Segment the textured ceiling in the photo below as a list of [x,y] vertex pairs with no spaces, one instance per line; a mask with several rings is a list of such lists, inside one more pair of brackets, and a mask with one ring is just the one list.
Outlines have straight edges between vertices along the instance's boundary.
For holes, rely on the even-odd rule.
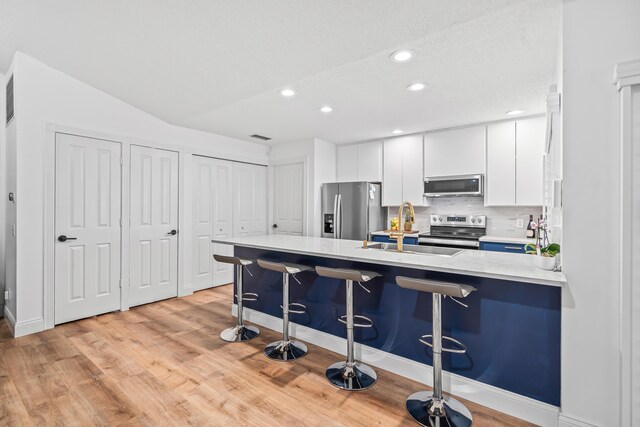
[[[388,136],[393,128],[418,131],[504,118],[504,111],[517,108],[532,113],[544,111],[545,94],[555,78],[560,18],[560,0],[437,0],[395,0],[251,1],[85,0],[1,0],[0,5],[0,72],[6,70],[16,49],[169,122],[247,140],[250,134],[258,133],[272,137],[274,143],[317,137],[338,143]],[[398,48],[412,48],[418,56],[406,65],[389,62],[388,55]],[[408,93],[405,85],[417,80],[430,84],[424,92]],[[293,99],[283,99],[277,91],[284,86],[294,87],[298,93]],[[317,110],[323,104],[331,105],[335,112],[324,115]]]

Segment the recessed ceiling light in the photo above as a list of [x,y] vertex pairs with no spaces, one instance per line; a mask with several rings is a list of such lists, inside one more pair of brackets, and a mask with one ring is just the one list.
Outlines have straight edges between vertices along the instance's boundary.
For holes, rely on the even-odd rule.
[[406,50],[399,50],[394,52],[390,55],[390,59],[395,62],[400,63],[404,63],[409,61],[415,56],[415,52],[414,51],[405,49]]
[[407,90],[415,92],[420,91],[426,88],[427,84],[423,82],[415,82],[407,86]]
[[399,134],[403,133],[403,130],[398,129],[394,129],[392,132],[392,134]]
[[525,112],[523,111],[525,110],[511,110],[506,112],[506,115],[510,116],[514,116],[519,115]]
[[325,105],[320,108],[320,111],[323,113],[329,113],[333,111],[333,108]]
[[287,88],[283,89],[282,89],[279,91],[280,95],[284,96],[285,97],[293,97],[296,93],[293,89]]

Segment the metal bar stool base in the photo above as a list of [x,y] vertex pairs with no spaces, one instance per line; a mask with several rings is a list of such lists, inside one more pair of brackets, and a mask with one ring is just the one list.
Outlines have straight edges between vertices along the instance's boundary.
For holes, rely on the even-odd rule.
[[304,343],[293,340],[288,342],[280,341],[273,342],[265,347],[264,354],[269,358],[273,360],[286,362],[300,358],[306,355],[308,351],[307,347]]
[[220,335],[221,339],[228,342],[241,342],[248,341],[258,336],[260,332],[258,328],[251,326],[237,326],[228,328],[221,332]]
[[428,391],[422,391],[415,393],[408,397],[406,404],[406,409],[416,422],[423,426],[432,427],[432,426],[453,427],[468,427],[472,425],[473,419],[471,413],[462,403],[455,399],[446,395],[442,404],[444,408],[444,414],[440,416],[433,415],[431,408],[434,404],[433,393]]
[[367,389],[374,385],[377,379],[377,375],[373,369],[367,365],[357,362],[349,369],[346,362],[338,362],[331,365],[326,371],[325,375],[329,382],[336,387],[344,390],[355,391],[359,391]]

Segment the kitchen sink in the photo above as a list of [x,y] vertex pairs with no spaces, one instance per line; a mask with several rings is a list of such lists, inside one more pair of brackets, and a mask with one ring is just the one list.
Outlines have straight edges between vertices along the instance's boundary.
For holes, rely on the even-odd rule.
[[[462,249],[450,248],[445,247],[425,246],[403,244],[403,248],[402,253],[423,254],[428,255],[451,256],[456,255],[462,251]],[[398,244],[388,243],[367,243],[367,249],[380,250],[391,252],[398,252]]]

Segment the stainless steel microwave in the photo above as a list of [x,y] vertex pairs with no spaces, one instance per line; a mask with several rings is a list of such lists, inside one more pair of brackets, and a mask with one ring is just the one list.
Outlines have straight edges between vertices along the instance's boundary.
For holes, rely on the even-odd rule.
[[424,183],[424,197],[430,197],[465,196],[483,196],[483,191],[484,177],[481,173],[476,175],[447,176],[445,177],[426,177]]

